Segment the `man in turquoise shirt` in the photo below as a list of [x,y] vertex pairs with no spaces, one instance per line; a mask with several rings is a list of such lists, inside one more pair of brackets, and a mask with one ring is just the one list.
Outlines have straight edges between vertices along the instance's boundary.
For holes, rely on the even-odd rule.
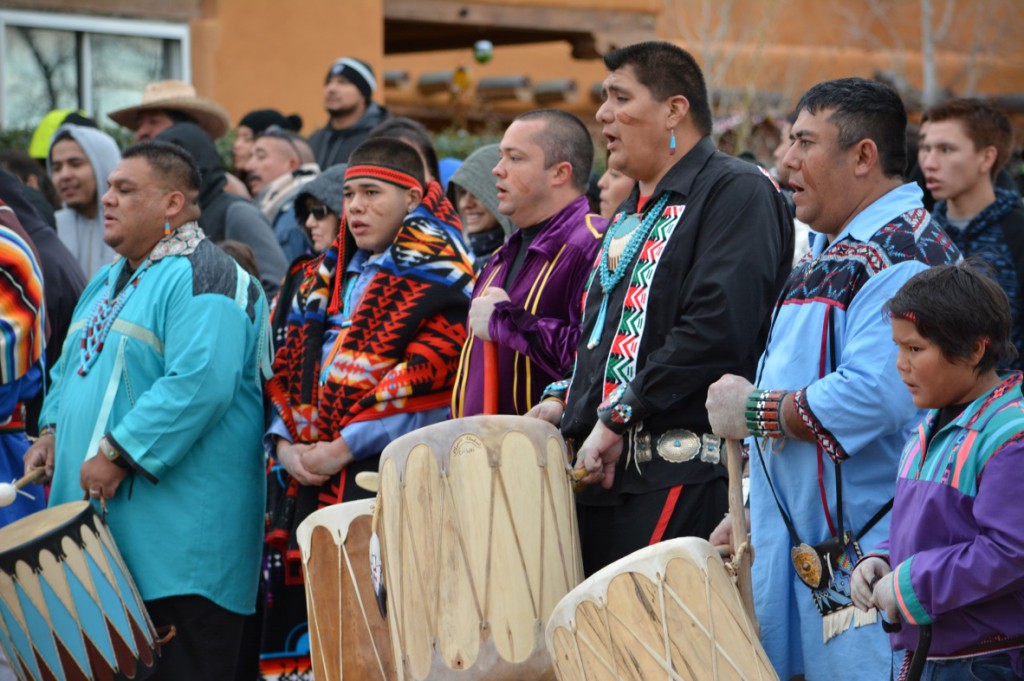
[[259,283],[205,238],[197,223],[199,175],[192,159],[177,146],[147,141],[129,148],[109,179],[110,188],[102,198],[105,211],[104,240],[122,257],[98,271],[81,297],[40,418],[41,438],[25,455],[26,469],[44,465],[53,472],[50,505],[78,500],[84,494],[106,501],[110,529],[156,626],[175,624],[178,634],[165,648],[156,679],[214,680],[234,677],[244,616],[254,610],[263,524],[262,371],[269,368],[266,302]]

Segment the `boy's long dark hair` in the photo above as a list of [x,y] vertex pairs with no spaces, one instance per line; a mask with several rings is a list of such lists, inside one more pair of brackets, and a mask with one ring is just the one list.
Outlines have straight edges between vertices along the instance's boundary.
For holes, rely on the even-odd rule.
[[1006,363],[1016,357],[1017,351],[1010,339],[1012,318],[1008,297],[999,285],[983,271],[986,265],[979,261],[966,261],[956,264],[932,267],[912,277],[884,307],[891,318],[911,321],[923,338],[936,344],[947,360],[970,358],[979,339],[985,339],[985,351],[974,371],[979,375]]

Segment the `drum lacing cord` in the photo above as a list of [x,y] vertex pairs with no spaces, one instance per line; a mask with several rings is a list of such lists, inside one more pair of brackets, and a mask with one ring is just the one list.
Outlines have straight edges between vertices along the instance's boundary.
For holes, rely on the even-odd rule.
[[754,554],[754,548],[748,541],[744,541],[739,546],[730,560],[723,563],[726,569],[731,578],[736,579],[738,576],[739,567],[748,552],[750,555],[750,563],[753,564]]
[[177,632],[175,625],[166,625],[156,629],[156,643],[158,647],[165,646],[169,641],[175,637]]

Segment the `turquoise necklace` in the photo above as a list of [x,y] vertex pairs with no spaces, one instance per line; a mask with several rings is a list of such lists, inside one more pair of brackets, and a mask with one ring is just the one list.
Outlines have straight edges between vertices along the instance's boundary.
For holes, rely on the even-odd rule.
[[[661,215],[669,199],[669,193],[665,192],[653,207],[643,215],[642,221],[637,213],[628,216],[624,213],[620,214],[608,232],[602,244],[602,253],[598,268],[603,296],[597,319],[587,345],[587,349],[594,349],[600,344],[607,313],[609,297],[623,278],[631,263],[646,241],[653,227]],[[619,256],[609,265],[609,253],[613,243],[620,242],[628,237],[628,241]]]

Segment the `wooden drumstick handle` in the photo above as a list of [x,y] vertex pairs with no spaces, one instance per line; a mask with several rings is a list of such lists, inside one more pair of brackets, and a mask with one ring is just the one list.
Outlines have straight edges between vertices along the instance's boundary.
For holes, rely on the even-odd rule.
[[741,551],[741,546],[749,543],[749,536],[744,509],[742,489],[742,447],[739,440],[727,439],[726,444],[729,481],[729,514],[732,525],[732,545],[737,577],[737,585],[741,598],[756,632],[759,636],[759,626],[753,604],[751,573],[752,553],[749,549]]
[[21,478],[14,482],[14,487],[17,489],[21,489],[28,485],[33,484],[47,477],[45,466],[34,469],[27,473]]
[[497,345],[492,341],[484,341],[484,394],[483,413],[487,415],[493,415],[498,414],[498,366]]
[[589,472],[584,468],[573,468],[571,475],[571,480],[573,491],[576,493],[580,493],[588,486],[583,482],[583,478],[587,476]]

